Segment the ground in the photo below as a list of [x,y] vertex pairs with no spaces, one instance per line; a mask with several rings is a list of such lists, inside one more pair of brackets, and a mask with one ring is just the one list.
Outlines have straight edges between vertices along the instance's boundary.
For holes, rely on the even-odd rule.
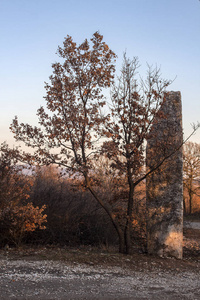
[[121,255],[112,249],[102,249],[86,247],[80,247],[79,249],[51,247],[29,247],[21,249],[5,249],[0,251],[0,299],[46,300],[73,299],[134,299],[163,299],[167,300],[184,299],[200,299],[200,229],[189,228],[197,226],[188,225],[184,230],[184,256],[183,260],[157,258],[141,253],[136,252],[131,255]]

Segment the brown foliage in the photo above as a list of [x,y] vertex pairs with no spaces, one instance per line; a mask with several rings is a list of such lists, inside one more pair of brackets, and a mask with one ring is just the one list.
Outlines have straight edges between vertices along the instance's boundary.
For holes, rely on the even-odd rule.
[[[103,40],[103,36],[96,32],[91,39],[91,46],[87,39],[78,46],[69,35],[64,41],[63,48],[58,47],[58,54],[64,62],[52,64],[53,73],[50,77],[50,83],[46,83],[46,106],[50,113],[46,113],[42,106],[38,111],[39,122],[42,127],[33,127],[28,124],[18,124],[17,116],[13,121],[10,129],[14,132],[16,140],[22,140],[28,146],[36,149],[34,154],[33,159],[46,164],[52,163],[56,163],[76,172],[79,171],[83,173],[90,167],[90,163],[88,151],[95,151],[95,141],[101,137],[101,127],[105,120],[101,113],[101,109],[105,104],[105,100],[102,91],[103,88],[109,87],[113,79],[115,67],[113,63],[116,57]],[[55,153],[50,150],[59,148],[59,152]]]
[[0,243],[10,242],[16,245],[20,244],[26,232],[33,231],[37,228],[44,229],[43,223],[46,221],[46,217],[43,213],[45,206],[39,209],[39,207],[34,207],[33,204],[28,202],[30,195],[30,190],[33,184],[31,176],[25,176],[22,171],[23,171],[23,167],[17,164],[18,160],[18,149],[10,149],[6,143],[2,143],[0,150],[1,151],[0,162],[0,233]]

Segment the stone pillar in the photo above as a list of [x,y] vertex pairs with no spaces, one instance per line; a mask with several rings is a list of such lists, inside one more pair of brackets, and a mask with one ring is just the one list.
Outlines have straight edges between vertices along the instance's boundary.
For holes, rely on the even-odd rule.
[[[147,169],[150,170],[154,168],[164,161],[164,162],[157,170],[147,177],[146,187],[147,191],[147,249],[149,254],[153,254],[162,257],[175,257],[181,259],[182,255],[183,229],[183,175],[182,166],[183,162],[182,157],[182,148],[179,148],[182,143],[183,139],[182,128],[182,113],[181,96],[180,92],[170,92],[166,94],[166,98],[154,122],[147,145],[146,159]],[[172,153],[173,153],[175,153],[166,160],[164,159]],[[174,152],[178,147],[179,151]]]

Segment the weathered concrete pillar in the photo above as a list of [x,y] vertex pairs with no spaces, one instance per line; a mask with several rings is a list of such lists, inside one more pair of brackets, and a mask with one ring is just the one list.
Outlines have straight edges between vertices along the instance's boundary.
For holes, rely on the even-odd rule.
[[[148,253],[157,255],[163,257],[171,257],[182,258],[183,226],[183,194],[182,147],[179,148],[183,141],[182,126],[182,113],[181,96],[180,92],[170,92],[166,94],[166,99],[161,108],[158,116],[153,124],[150,137],[147,143],[146,163],[149,170],[159,165],[165,159],[164,163],[154,172],[147,178],[146,186],[147,192],[147,245]],[[164,158],[168,156],[178,148],[180,149],[167,159]]]

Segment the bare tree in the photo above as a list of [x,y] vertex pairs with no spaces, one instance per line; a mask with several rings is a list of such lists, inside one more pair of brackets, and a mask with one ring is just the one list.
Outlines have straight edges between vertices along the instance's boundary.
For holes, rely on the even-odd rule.
[[125,209],[126,213],[126,222],[124,228],[124,234],[122,243],[125,247],[124,252],[129,253],[131,244],[130,235],[133,211],[136,202],[135,195],[135,189],[138,184],[148,176],[144,167],[145,157],[145,143],[148,138],[151,127],[154,122],[156,117],[159,113],[159,110],[166,96],[166,88],[170,85],[171,81],[167,80],[161,78],[160,70],[156,68],[148,67],[146,80],[142,80],[138,74],[139,62],[137,56],[130,60],[124,55],[124,59],[121,72],[121,76],[118,80],[118,85],[114,86],[112,96],[111,119],[106,125],[106,135],[110,139],[103,144],[103,149],[112,162],[112,167],[118,170],[124,176],[128,189],[128,194],[127,205]]
[[[191,142],[188,142],[184,145],[183,150],[183,157],[184,161],[183,165],[184,177],[184,186],[187,192],[189,200],[189,213],[192,214],[193,212],[193,199],[195,195],[199,197],[200,197],[200,144],[195,143]],[[186,212],[186,202],[184,198],[184,206]]]

